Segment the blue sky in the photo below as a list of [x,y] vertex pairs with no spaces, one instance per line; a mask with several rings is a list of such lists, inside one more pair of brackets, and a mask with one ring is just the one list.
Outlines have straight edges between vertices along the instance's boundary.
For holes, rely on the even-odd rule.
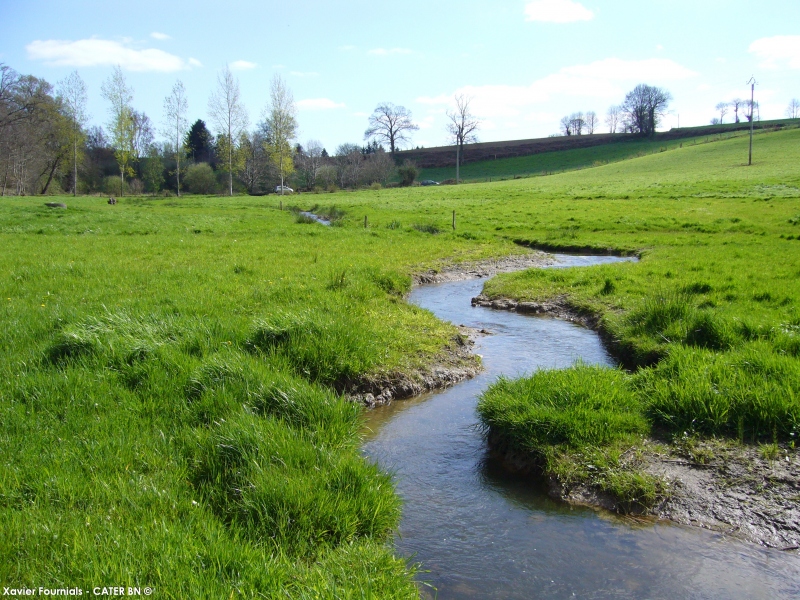
[[261,119],[272,76],[280,73],[293,93],[299,109],[300,142],[318,138],[330,152],[343,142],[362,143],[368,116],[379,102],[389,101],[409,108],[420,128],[412,137],[412,145],[434,146],[446,143],[445,114],[457,92],[473,97],[472,110],[481,120],[480,141],[542,137],[557,131],[559,118],[571,112],[593,110],[601,116],[639,82],[665,87],[675,97],[664,127],[708,124],[718,102],[748,95],[751,75],[759,82],[756,91],[762,118],[781,118],[791,98],[800,98],[800,2],[796,0],[649,0],[460,0],[380,2],[362,0],[314,1],[173,2],[144,0],[119,4],[98,1],[0,0],[0,60],[18,71],[42,77],[54,84],[76,69],[89,86],[91,122],[105,125],[108,113],[99,88],[119,63],[134,91],[134,108],[145,111],[157,125],[161,122],[163,101],[176,79],[182,79],[188,91],[190,120],[207,119],[207,105],[219,70],[227,63],[238,77],[252,126]]

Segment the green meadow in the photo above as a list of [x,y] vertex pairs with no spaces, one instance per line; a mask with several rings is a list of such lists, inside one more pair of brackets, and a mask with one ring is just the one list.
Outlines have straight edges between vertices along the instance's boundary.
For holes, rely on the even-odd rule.
[[[460,170],[461,181],[470,182],[485,182],[539,176],[600,166],[610,163],[633,159],[696,145],[712,143],[727,139],[750,135],[747,131],[724,131],[724,127],[716,126],[712,132],[704,133],[702,127],[690,130],[693,135],[679,139],[668,139],[658,135],[654,138],[643,138],[631,137],[613,141],[593,147],[539,153],[526,156],[469,162],[463,165]],[[440,168],[424,168],[420,170],[419,181],[428,179],[438,181],[455,180],[455,166]],[[754,135],[759,136],[765,132],[757,129]],[[469,160],[469,145],[464,152]],[[790,120],[789,126],[797,127],[796,123]],[[774,122],[784,127],[785,122]]]
[[280,206],[278,197],[123,198],[113,207],[100,198],[60,198],[69,208],[49,209],[36,197],[0,199],[2,322],[0,348],[0,578],[20,586],[153,585],[159,597],[413,598],[412,565],[388,545],[402,509],[389,475],[363,459],[358,451],[361,410],[340,394],[365,377],[390,376],[429,364],[453,343],[458,331],[404,301],[413,274],[448,264],[525,251],[526,246],[557,250],[612,251],[639,255],[640,262],[565,270],[533,270],[499,276],[486,283],[486,294],[529,300],[557,299],[575,311],[596,315],[609,346],[629,371],[584,367],[496,383],[480,404],[483,423],[506,443],[531,453],[565,480],[587,478],[587,455],[608,466],[592,482],[636,502],[660,493],[654,482],[614,468],[627,447],[650,434],[718,436],[744,443],[792,443],[800,428],[800,129],[757,135],[754,165],[748,168],[746,136],[668,150],[559,175],[480,184],[295,196],[285,201],[336,218],[331,228],[308,222]]

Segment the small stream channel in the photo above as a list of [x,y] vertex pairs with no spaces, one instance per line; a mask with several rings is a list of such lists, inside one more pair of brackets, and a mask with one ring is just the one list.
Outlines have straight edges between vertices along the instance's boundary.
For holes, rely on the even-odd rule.
[[[482,355],[485,370],[478,376],[446,390],[369,411],[363,453],[394,473],[398,492],[404,500],[403,516],[395,543],[397,552],[421,564],[419,579],[433,587],[423,587],[423,597],[485,599],[576,598],[714,598],[771,599],[800,597],[800,561],[795,555],[762,549],[712,532],[669,524],[628,520],[603,511],[567,505],[550,499],[530,478],[509,474],[488,455],[475,410],[479,394],[500,375],[517,376],[542,368],[565,368],[579,359],[591,364],[614,365],[595,332],[565,321],[470,306],[470,299],[482,292],[483,279],[421,286],[413,290],[409,301],[431,311],[441,319],[492,332],[478,341],[474,350]],[[586,266],[624,260],[615,257],[559,256],[557,267]]]

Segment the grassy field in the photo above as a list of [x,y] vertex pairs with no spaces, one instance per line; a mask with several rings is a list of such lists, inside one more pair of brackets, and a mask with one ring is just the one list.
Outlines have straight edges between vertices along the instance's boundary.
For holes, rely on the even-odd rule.
[[403,301],[413,267],[455,252],[479,256],[487,250],[463,240],[442,239],[417,232],[331,228],[297,223],[293,213],[276,209],[277,202],[248,198],[123,199],[114,207],[97,198],[63,198],[68,210],[46,208],[41,198],[4,198],[0,207],[2,294],[0,446],[3,468],[0,472],[0,578],[5,584],[37,586],[150,585],[164,598],[253,596],[280,597],[414,597],[406,563],[395,558],[385,544],[398,521],[400,506],[389,478],[358,455],[359,408],[331,391],[366,374],[404,372],[431,361],[455,335],[455,330]]
[[[532,271],[498,277],[487,284],[486,293],[527,299],[560,298],[575,309],[597,314],[621,358],[640,369],[634,374],[579,368],[527,384],[504,382],[496,393],[518,402],[557,390],[583,389],[579,398],[565,397],[557,417],[563,436],[508,436],[531,451],[530,439],[554,448],[552,467],[577,478],[580,463],[561,460],[576,449],[601,447],[608,465],[625,444],[655,428],[729,436],[746,441],[795,439],[798,429],[798,353],[800,278],[800,130],[758,135],[754,166],[748,168],[746,137],[701,144],[556,176],[471,185],[294,196],[292,203],[339,217],[334,228],[303,222],[272,198],[123,199],[114,207],[97,198],[61,198],[69,209],[47,209],[42,198],[0,198],[0,278],[3,324],[0,341],[0,581],[18,586],[150,585],[159,597],[411,598],[417,595],[406,564],[386,544],[402,510],[388,477],[358,454],[360,411],[333,392],[366,375],[406,372],[434,360],[457,332],[402,300],[414,273],[452,262],[522,252],[525,244],[556,249],[610,249],[641,254],[642,262],[564,271]],[[593,410],[623,413],[599,438],[570,424],[592,422]],[[655,494],[633,475],[607,479],[607,488]],[[608,387],[624,388],[608,403]]]
[[[468,162],[461,167],[460,175],[463,182],[483,182],[548,175],[599,166],[610,163],[639,158],[648,155],[675,150],[688,146],[693,146],[737,137],[748,136],[748,132],[736,131],[707,134],[698,131],[695,136],[684,139],[663,138],[647,139],[633,138],[613,141],[603,145],[552,152],[544,152],[527,156]],[[455,178],[455,165],[449,167],[439,168],[424,168],[420,170],[419,180],[445,181]],[[759,136],[764,133],[758,130],[755,135]]]

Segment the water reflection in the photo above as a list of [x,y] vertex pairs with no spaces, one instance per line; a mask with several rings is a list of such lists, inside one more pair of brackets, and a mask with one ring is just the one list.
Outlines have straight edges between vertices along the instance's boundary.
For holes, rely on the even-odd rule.
[[[419,561],[428,572],[420,576],[437,588],[438,598],[787,598],[800,596],[800,562],[796,557],[734,541],[709,532],[659,523],[636,522],[584,507],[574,507],[553,501],[531,479],[506,472],[489,457],[474,413],[478,395],[500,374],[515,376],[541,368],[565,368],[578,359],[591,364],[613,364],[595,333],[568,322],[470,306],[470,299],[482,290],[482,280],[419,287],[411,294],[411,301],[454,323],[493,332],[480,340],[475,351],[483,355],[485,371],[475,378],[444,391],[373,410],[367,416],[364,451],[396,475],[397,488],[406,503],[396,542],[398,552]],[[613,257],[565,257],[560,264],[579,265],[620,260]]]

